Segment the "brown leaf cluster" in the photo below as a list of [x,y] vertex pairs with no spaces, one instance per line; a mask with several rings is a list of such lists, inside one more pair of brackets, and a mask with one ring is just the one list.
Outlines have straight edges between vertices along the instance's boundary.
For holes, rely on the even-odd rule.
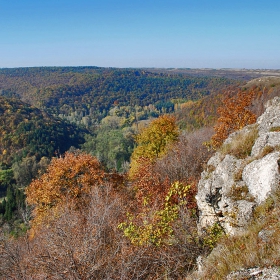
[[67,153],[62,157],[58,158],[54,158],[48,168],[46,173],[42,175],[39,179],[34,180],[26,190],[27,202],[33,206],[33,216],[32,227],[34,228],[49,221],[50,221],[60,213],[60,208],[67,202],[72,201],[77,208],[83,208],[87,203],[89,195],[94,187],[99,186],[107,182],[113,182],[114,180],[115,185],[121,185],[122,177],[121,175],[105,173],[100,163],[97,159],[90,155],[82,153],[75,154],[73,153]]
[[187,212],[180,212],[183,223],[178,221],[174,229],[176,240],[181,241],[171,246],[158,247],[151,244],[143,247],[130,244],[121,231],[117,230],[117,225],[122,221],[126,212],[127,200],[115,190],[112,184],[107,183],[91,190],[87,206],[80,211],[72,201],[63,204],[60,209],[60,215],[49,222],[48,226],[40,227],[33,238],[24,237],[17,239],[12,239],[0,234],[0,257],[1,261],[0,272],[1,279],[92,279],[158,279],[164,276],[174,279],[183,279],[187,272],[195,266],[195,259],[199,251],[195,237],[196,225],[188,216]]
[[214,147],[219,147],[228,136],[228,135],[237,130],[241,129],[245,126],[256,122],[256,116],[249,108],[258,92],[254,87],[248,91],[243,91],[240,89],[236,95],[232,96],[227,95],[223,101],[223,105],[217,109],[220,116],[218,119],[217,124],[214,128],[216,134],[212,138],[212,143]]

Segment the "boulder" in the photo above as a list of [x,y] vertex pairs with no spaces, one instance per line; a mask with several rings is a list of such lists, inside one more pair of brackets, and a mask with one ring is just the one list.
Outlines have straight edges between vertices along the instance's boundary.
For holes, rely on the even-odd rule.
[[248,187],[249,191],[254,197],[258,204],[262,203],[268,196],[271,192],[275,190],[279,185],[279,168],[278,161],[280,157],[280,152],[273,152],[258,160],[254,160],[254,161],[245,166],[242,175],[243,180]]
[[280,147],[280,132],[266,132],[268,133],[261,134],[257,139],[255,142],[254,147],[253,145],[251,155],[252,157],[256,157],[258,156],[263,152],[266,147],[267,151],[269,151],[269,147],[272,151],[272,149]]

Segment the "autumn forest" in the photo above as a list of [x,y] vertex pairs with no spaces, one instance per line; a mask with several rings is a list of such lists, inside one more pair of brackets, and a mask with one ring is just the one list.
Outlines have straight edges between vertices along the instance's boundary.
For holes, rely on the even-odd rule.
[[217,225],[203,234],[197,234],[197,224],[198,214],[195,196],[200,175],[208,159],[222,144],[229,134],[249,124],[253,124],[264,111],[264,105],[266,101],[280,94],[280,79],[259,83],[252,79],[258,74],[243,76],[239,73],[210,71],[198,73],[168,69],[127,69],[88,67],[38,67],[0,69],[0,279],[185,279],[197,266],[197,256],[209,254],[223,232]]

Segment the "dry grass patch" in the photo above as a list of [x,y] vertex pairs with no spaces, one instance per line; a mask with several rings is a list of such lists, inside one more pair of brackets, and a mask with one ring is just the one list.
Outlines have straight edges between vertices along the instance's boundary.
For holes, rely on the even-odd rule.
[[258,130],[255,126],[252,130],[247,133],[239,133],[234,137],[230,143],[226,144],[224,144],[221,148],[221,153],[224,154],[230,154],[238,158],[239,159],[243,159],[247,157],[248,156],[250,156],[252,148],[258,136]]
[[280,126],[276,126],[278,127],[272,127],[270,130],[270,132],[280,132]]
[[242,200],[253,201],[255,201],[254,200],[253,196],[249,193],[249,190],[247,186],[245,185],[233,185],[231,189],[230,196],[234,201]]

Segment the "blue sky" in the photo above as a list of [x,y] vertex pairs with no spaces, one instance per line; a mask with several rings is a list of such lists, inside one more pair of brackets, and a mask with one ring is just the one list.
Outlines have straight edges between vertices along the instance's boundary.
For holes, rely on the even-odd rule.
[[280,69],[280,0],[274,0],[156,0],[60,0],[0,0],[0,67],[51,66],[84,66],[123,67],[206,68],[267,68]]

